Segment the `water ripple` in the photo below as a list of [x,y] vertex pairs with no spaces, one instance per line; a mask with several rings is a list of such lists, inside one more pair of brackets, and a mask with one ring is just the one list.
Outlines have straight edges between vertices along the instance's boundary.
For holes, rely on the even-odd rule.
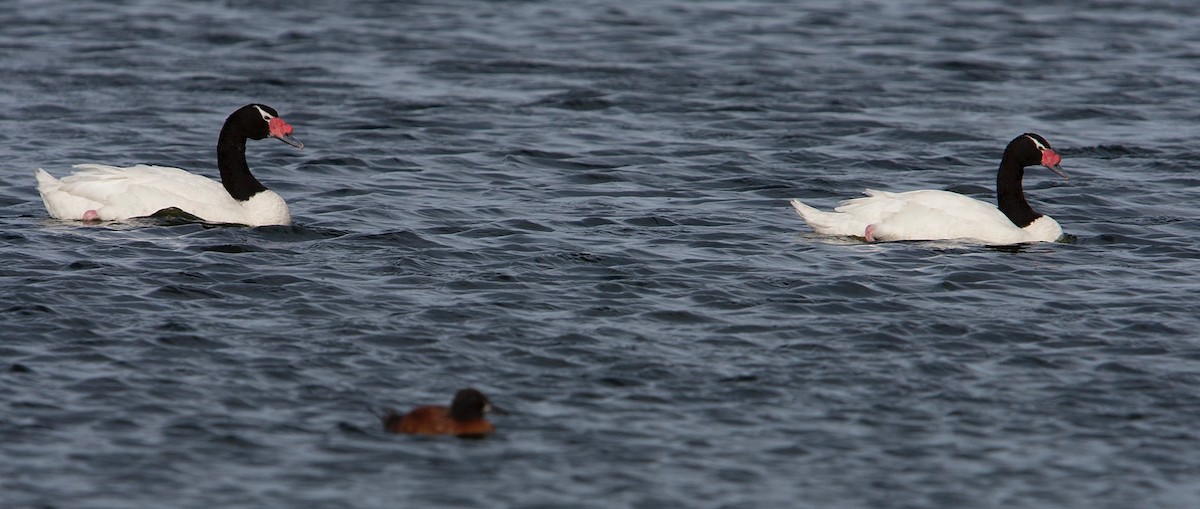
[[[587,507],[835,506],[840,507],[1193,507],[1199,500],[1190,448],[1200,411],[1197,330],[1194,147],[1198,7],[1176,2],[1092,2],[1086,5],[915,2],[886,4],[649,1],[633,7],[600,2],[323,3],[303,0],[235,5],[152,1],[100,6],[28,1],[0,12],[0,68],[8,78],[0,102],[3,316],[7,334],[0,350],[1,505],[8,507],[377,507],[408,499],[415,505]],[[33,168],[64,174],[77,162],[164,164],[215,177],[211,146],[228,111],[251,100],[269,103],[294,125],[305,151],[251,141],[247,155],[258,179],[288,199],[296,225],[258,228],[206,225],[177,213],[119,224],[82,225],[48,219],[33,186]],[[1028,130],[1042,133],[1062,152],[1069,182],[1031,169],[1025,184],[1033,205],[1065,225],[1069,243],[988,249],[953,242],[873,244],[812,234],[785,204],[797,196],[824,208],[867,189],[948,189],[990,202],[1002,143]],[[478,386],[509,412],[488,441],[460,441],[386,435],[371,411],[439,403],[464,386]]]

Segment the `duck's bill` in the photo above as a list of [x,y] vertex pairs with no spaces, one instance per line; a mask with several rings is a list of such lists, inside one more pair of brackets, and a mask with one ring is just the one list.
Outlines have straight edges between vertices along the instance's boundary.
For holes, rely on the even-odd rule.
[[501,415],[508,415],[508,412],[505,410],[489,403],[485,406],[484,411],[485,413],[489,413]]
[[298,149],[303,150],[304,144],[289,134],[282,134],[280,135],[273,135],[271,136]]

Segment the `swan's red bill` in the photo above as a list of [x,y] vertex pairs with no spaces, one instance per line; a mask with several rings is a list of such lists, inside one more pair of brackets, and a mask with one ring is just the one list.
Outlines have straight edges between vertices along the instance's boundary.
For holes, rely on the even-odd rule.
[[1047,148],[1042,153],[1042,165],[1046,167],[1052,171],[1065,179],[1069,179],[1069,176],[1062,170],[1060,165],[1061,161],[1061,157],[1057,153],[1052,150]]
[[269,132],[270,136],[278,139],[299,149],[303,149],[303,143],[292,137],[293,127],[278,117],[274,117],[269,122]]

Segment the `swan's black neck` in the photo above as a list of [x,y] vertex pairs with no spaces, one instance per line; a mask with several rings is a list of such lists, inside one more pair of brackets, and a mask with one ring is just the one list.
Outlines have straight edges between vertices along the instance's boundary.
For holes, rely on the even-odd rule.
[[997,192],[998,208],[1017,226],[1023,228],[1043,216],[1031,207],[1025,197],[1023,190],[1023,181],[1024,167],[1011,147],[1004,153],[997,176]]
[[237,201],[245,201],[257,193],[268,190],[250,172],[245,156],[245,152],[247,136],[241,133],[227,122],[220,132],[217,148],[217,160],[222,183],[231,196]]

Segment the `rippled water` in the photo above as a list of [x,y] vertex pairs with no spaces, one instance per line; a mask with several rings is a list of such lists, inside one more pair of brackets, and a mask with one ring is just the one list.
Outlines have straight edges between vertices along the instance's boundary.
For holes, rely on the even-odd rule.
[[[3,337],[0,356],[0,507],[1192,507],[1200,506],[1200,383],[1197,135],[1200,46],[1200,6],[1175,1],[1009,2],[472,2],[145,2],[95,3],[24,1],[0,8],[0,216]],[[48,219],[34,186],[35,167],[63,176],[74,163],[163,164],[215,175],[213,144],[225,115],[251,100],[275,106],[307,145],[303,153],[270,141],[251,144],[248,157],[259,179],[290,201],[295,226],[248,229],[159,220],[89,226]],[[989,200],[1002,145],[1027,130],[1043,134],[1061,151],[1070,181],[1033,169],[1025,181],[1033,205],[1062,223],[1073,242],[1000,249],[950,243],[868,244],[813,235],[788,207],[790,197],[825,208],[864,189],[949,189]],[[499,434],[481,441],[385,435],[371,411],[443,402],[466,385],[478,387],[512,415],[494,417]]]

